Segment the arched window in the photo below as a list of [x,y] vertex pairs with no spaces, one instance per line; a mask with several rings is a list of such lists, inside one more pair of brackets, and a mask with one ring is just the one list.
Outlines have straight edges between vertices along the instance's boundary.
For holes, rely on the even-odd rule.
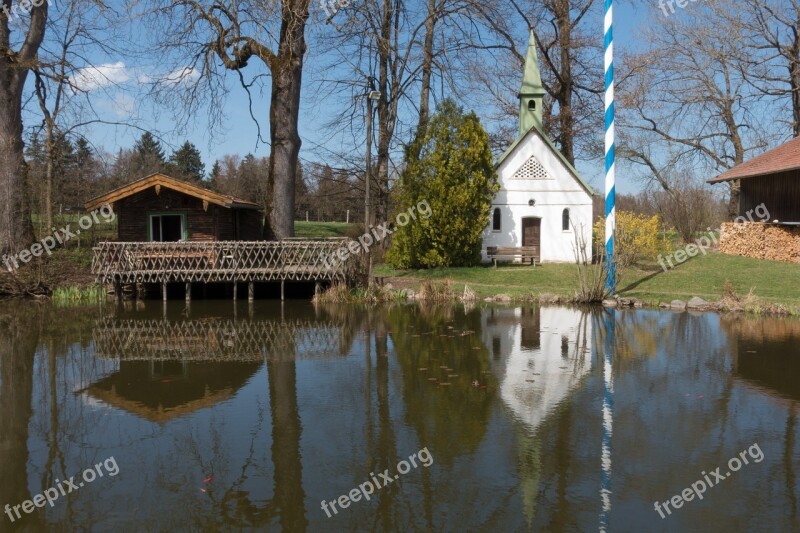
[[570,212],[568,208],[563,210],[562,215],[562,230],[565,231],[569,231],[570,229]]
[[534,100],[530,100],[528,104],[528,108],[529,110],[534,111],[536,110],[536,101]]
[[501,231],[501,212],[500,208],[496,208],[493,210],[492,225],[492,230],[497,232]]

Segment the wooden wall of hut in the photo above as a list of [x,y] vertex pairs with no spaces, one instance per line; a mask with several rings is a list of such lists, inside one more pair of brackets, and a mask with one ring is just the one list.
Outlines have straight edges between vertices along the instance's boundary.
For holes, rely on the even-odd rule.
[[800,222],[800,170],[794,170],[773,175],[741,179],[741,195],[739,215],[746,217],[749,210],[753,218],[757,217],[754,213],[756,208],[762,204],[765,205],[770,215],[770,221],[778,220],[782,222]]
[[[187,215],[189,241],[223,241],[246,240],[250,241],[261,240],[262,215],[259,211],[248,209],[231,209],[212,204],[205,210],[201,199],[165,188],[161,189],[160,194],[156,194],[155,189],[151,188],[114,203],[114,209],[118,219],[118,241],[123,242],[148,242],[148,213],[171,213]],[[237,212],[239,217],[238,225],[236,220]]]

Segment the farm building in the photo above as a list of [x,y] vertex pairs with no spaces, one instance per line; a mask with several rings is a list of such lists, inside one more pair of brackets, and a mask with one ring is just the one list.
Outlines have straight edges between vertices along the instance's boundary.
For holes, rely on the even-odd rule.
[[708,182],[714,184],[739,180],[741,188],[738,215],[734,222],[723,224],[719,251],[729,254],[765,259],[800,263],[800,138],[796,138],[776,148],[733,168]]
[[118,219],[118,241],[123,242],[227,241],[262,240],[263,213],[259,205],[249,201],[221,194],[159,174],[153,174],[88,201],[84,206],[89,212],[105,205],[111,205]]
[[591,189],[543,131],[542,124],[542,110],[545,91],[542,84],[534,35],[531,33],[526,59],[524,78],[520,93],[519,136],[498,161],[496,165],[501,188],[493,200],[489,224],[483,234],[483,261],[495,259],[514,259],[541,262],[575,262],[576,237],[582,237],[587,257],[591,258],[593,200]]

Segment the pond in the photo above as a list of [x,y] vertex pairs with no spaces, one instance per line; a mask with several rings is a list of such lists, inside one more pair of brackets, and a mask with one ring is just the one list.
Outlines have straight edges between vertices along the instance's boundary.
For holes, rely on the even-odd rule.
[[254,305],[212,302],[178,303],[147,302],[118,308],[59,309],[30,302],[0,302],[0,531],[443,531],[798,531],[800,436],[800,321],[640,310],[616,311],[560,307],[436,306],[315,306],[302,302],[258,302]]

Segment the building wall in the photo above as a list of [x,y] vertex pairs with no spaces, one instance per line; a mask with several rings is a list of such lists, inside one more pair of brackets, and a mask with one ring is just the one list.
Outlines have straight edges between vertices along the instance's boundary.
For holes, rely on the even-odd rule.
[[772,224],[747,222],[749,223],[726,223],[722,225],[719,249],[721,253],[746,257],[796,263],[800,263],[800,227],[783,226]]
[[[497,207],[501,208],[502,223],[500,232],[493,232],[491,217],[483,235],[483,259],[488,262],[487,247],[522,247],[522,219],[528,217],[541,218],[541,262],[575,262],[576,231],[582,232],[586,248],[587,257],[591,258],[593,198],[572,175],[562,162],[536,134],[529,133],[512,154],[507,157],[498,169],[501,188],[493,201],[492,212]],[[548,177],[533,179],[513,179],[514,175],[533,155],[546,171]],[[562,213],[565,208],[569,209],[573,227],[568,231],[562,231]],[[531,207],[529,203],[533,198],[535,205]]]
[[762,204],[766,207],[770,215],[770,221],[778,220],[782,222],[800,222],[800,170],[796,170],[768,176],[741,179],[741,194],[739,215],[746,217],[749,210],[752,214],[758,206]]
[[237,240],[235,218],[236,210],[224,208],[213,204],[208,206],[208,210],[203,209],[203,200],[162,187],[160,194],[156,194],[154,187],[114,203],[114,210],[118,218],[118,240],[122,242],[148,242],[148,213],[159,212],[170,212],[187,215],[189,241],[240,240],[260,240],[262,234],[254,228],[253,220],[259,220],[261,215],[258,211],[248,210],[241,210],[240,235]]

